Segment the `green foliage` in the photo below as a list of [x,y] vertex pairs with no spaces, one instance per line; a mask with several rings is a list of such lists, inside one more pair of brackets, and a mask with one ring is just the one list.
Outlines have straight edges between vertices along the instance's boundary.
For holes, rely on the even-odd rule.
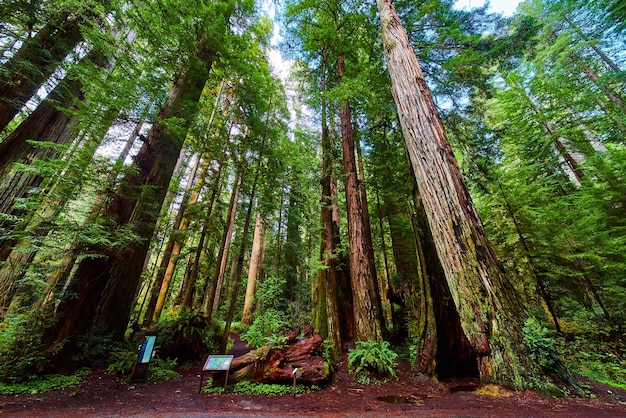
[[348,352],[348,370],[350,374],[357,375],[362,383],[369,383],[371,374],[375,374],[381,376],[389,376],[396,378],[397,359],[398,355],[391,348],[389,342],[385,341],[380,342],[376,341],[358,341],[355,348]]
[[287,337],[280,335],[275,335],[275,334],[268,337],[265,337],[266,344],[264,345],[268,345],[271,349],[281,349],[287,346]]
[[257,291],[256,296],[258,303],[258,308],[253,321],[248,330],[241,335],[242,339],[246,340],[251,347],[258,348],[264,346],[268,343],[275,343],[279,342],[283,335],[289,328],[289,323],[284,311],[278,303],[282,298],[285,281],[284,279],[272,277],[266,277]]
[[582,335],[578,335],[572,339],[561,338],[558,342],[559,350],[567,362],[582,376],[626,391],[626,345],[623,338],[608,335],[604,328]]
[[163,359],[159,357],[155,357],[150,363],[147,379],[150,382],[166,380],[171,380],[179,378],[179,373],[174,370],[177,365],[176,359]]
[[170,352],[173,345],[175,335],[180,333],[182,342],[192,345],[195,340],[199,340],[210,349],[217,349],[219,338],[221,335],[219,327],[209,326],[206,319],[201,312],[188,309],[183,309],[179,312],[175,312],[171,311],[161,316],[157,325],[159,341],[162,351]]
[[[256,383],[248,381],[243,381],[228,387],[226,392],[250,395],[279,396],[293,394],[293,386],[289,385],[278,384]],[[210,380],[206,386],[202,388],[202,393],[224,393],[224,387],[221,386],[217,387],[212,386],[212,382]],[[301,394],[320,389],[315,385],[310,386],[308,385],[296,384],[296,393]]]
[[133,365],[138,354],[137,355],[136,345],[126,344],[122,347],[121,345],[117,350],[111,352],[107,372],[112,373],[122,380],[129,380]]
[[[138,354],[136,345],[130,343],[126,343],[111,353],[109,364],[106,371],[113,373],[122,381],[128,383],[131,377],[132,369]],[[148,369],[147,381],[151,382],[156,381],[176,379],[180,375],[174,370],[177,365],[176,359],[163,359],[157,356],[150,361]]]
[[582,394],[585,390],[566,363],[562,360],[561,356],[556,349],[556,340],[552,332],[542,325],[534,318],[531,317],[526,320],[522,329],[523,339],[523,344],[527,347],[529,356],[534,361],[549,375],[557,378],[558,387],[547,381],[538,381],[534,383],[536,389],[555,394],[559,394],[569,396],[572,392]]
[[0,339],[0,382],[14,383],[27,380],[41,373],[49,366],[49,362],[44,352],[44,348],[39,340],[44,324],[48,322],[35,312],[31,314],[19,314],[5,319],[1,326]]
[[52,390],[69,388],[77,385],[87,376],[91,374],[91,370],[87,368],[82,368],[70,375],[49,374],[38,377],[34,377],[25,381],[17,383],[0,383],[0,394],[5,395],[28,394],[35,394]]
[[523,335],[523,343],[528,348],[530,357],[540,365],[543,369],[551,369],[554,365],[554,354],[556,341],[549,330],[545,326],[541,326],[536,319],[531,317],[526,320],[522,329]]

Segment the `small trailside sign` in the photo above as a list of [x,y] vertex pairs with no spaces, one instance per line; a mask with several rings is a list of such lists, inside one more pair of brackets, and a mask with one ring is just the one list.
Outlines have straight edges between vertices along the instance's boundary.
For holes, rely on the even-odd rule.
[[149,363],[152,357],[153,352],[156,340],[156,335],[147,335],[145,339],[140,348],[137,362],[140,364],[145,364]]
[[204,375],[207,372],[226,371],[225,382],[224,389],[226,389],[228,381],[229,372],[230,368],[234,355],[209,355],[202,369],[199,391],[197,392],[201,392]]
[[144,341],[138,349],[138,355],[133,366],[131,373],[131,382],[138,381],[145,381],[147,378],[148,366],[154,354],[156,340],[157,336],[155,335],[146,335]]
[[203,371],[225,371],[229,370],[234,356],[232,355],[210,355],[207,359],[203,367]]

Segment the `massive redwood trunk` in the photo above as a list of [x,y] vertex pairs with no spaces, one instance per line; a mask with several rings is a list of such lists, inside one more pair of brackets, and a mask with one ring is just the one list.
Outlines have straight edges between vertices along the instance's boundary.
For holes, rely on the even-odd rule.
[[499,262],[490,244],[463,181],[442,124],[416,57],[410,45],[405,31],[390,0],[377,0],[382,26],[382,37],[403,136],[436,250],[455,309],[459,315],[461,328],[475,353],[479,373],[483,383],[495,382],[521,388],[539,374],[537,367],[523,355],[519,326],[515,319],[522,318],[522,310],[508,288]]
[[[56,324],[44,333],[44,343],[59,343],[69,337],[77,337],[91,332],[96,335],[111,334],[118,338],[124,335],[138,287],[145,259],[160,210],[189,126],[209,74],[216,52],[208,47],[213,42],[199,41],[199,57],[190,60],[186,69],[178,77],[165,104],[134,161],[137,172],[126,176],[122,186],[107,209],[107,214],[114,227],[128,227],[139,239],[118,248],[91,248],[99,257],[82,259],[73,278],[73,285],[68,294],[77,296],[65,298],[58,307]],[[70,347],[64,354],[69,354],[72,343],[64,347]],[[172,120],[178,121],[174,127]]]
[[[62,107],[68,107],[77,96],[80,100],[80,82],[68,82],[64,80],[51,93],[49,98],[40,104],[34,112],[27,118],[6,138],[0,144],[0,213],[10,215],[0,222],[0,227],[7,231],[12,230],[17,227],[16,223],[9,220],[14,216],[23,216],[23,211],[13,209],[16,199],[27,197],[30,191],[40,186],[43,180],[42,176],[26,171],[11,171],[12,164],[18,162],[29,165],[34,159],[49,160],[59,157],[59,150],[48,147],[35,147],[27,140],[46,141],[61,145],[65,144],[72,136],[74,124],[68,115],[60,111],[55,105]],[[0,239],[0,260],[6,260],[12,248],[16,244],[16,240],[6,235],[6,239]]]
[[[322,130],[321,135],[322,157],[322,175],[321,184],[322,188],[321,205],[321,226],[322,240],[320,250],[320,259],[326,268],[320,269],[317,279],[317,291],[314,296],[316,300],[316,326],[324,338],[329,341],[332,355],[338,359],[342,351],[342,340],[339,316],[339,297],[338,288],[339,262],[336,252],[339,245],[339,227],[333,216],[336,194],[333,194],[333,172],[332,143],[327,123],[326,98],[322,97]],[[348,318],[352,319],[349,323],[353,323],[353,309],[346,309]],[[322,83],[322,90],[326,89],[325,74]],[[324,55],[324,72],[326,59]]]
[[[360,197],[356,165],[355,147],[350,106],[346,100],[342,100],[340,107],[341,131],[343,152],[344,178],[348,224],[350,270],[354,308],[355,326],[355,336],[357,340],[382,340],[383,336],[382,311],[381,301],[378,288],[378,284],[372,271],[363,226],[363,209]],[[339,56],[337,62],[337,70],[340,81],[343,76],[345,69],[344,56]]]

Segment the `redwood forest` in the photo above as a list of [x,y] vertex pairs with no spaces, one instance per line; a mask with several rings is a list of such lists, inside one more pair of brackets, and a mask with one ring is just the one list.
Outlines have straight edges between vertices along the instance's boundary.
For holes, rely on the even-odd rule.
[[[100,369],[127,383],[136,378],[138,346],[155,334],[157,348],[144,381],[169,379],[189,364],[202,365],[209,355],[232,353],[242,344],[249,351],[235,354],[228,383],[307,385],[309,390],[332,383],[343,365],[362,387],[397,380],[398,364],[405,364],[412,375],[439,381],[464,377],[513,391],[533,391],[561,396],[587,396],[591,381],[626,391],[626,4],[620,0],[525,0],[512,15],[493,11],[489,3],[463,7],[454,0],[256,0],[0,0],[0,394],[45,391],[45,382],[84,377]],[[206,394],[225,385],[217,374],[201,389]]]

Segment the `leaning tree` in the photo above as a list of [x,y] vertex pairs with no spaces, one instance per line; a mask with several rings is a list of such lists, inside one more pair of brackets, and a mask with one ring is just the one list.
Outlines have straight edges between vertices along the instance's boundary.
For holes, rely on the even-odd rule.
[[[494,382],[520,388],[526,387],[540,376],[540,370],[524,355],[519,322],[525,314],[506,280],[501,264],[487,239],[482,223],[478,216],[461,174],[419,63],[400,20],[390,0],[377,0],[382,28],[382,38],[400,123],[412,170],[434,248],[435,262],[440,264],[446,284],[438,286],[446,290],[454,303],[460,327],[452,327],[447,332],[460,332],[469,343],[464,349],[469,357],[475,359],[477,370],[483,383]],[[438,316],[439,321],[454,321],[454,315]]]

